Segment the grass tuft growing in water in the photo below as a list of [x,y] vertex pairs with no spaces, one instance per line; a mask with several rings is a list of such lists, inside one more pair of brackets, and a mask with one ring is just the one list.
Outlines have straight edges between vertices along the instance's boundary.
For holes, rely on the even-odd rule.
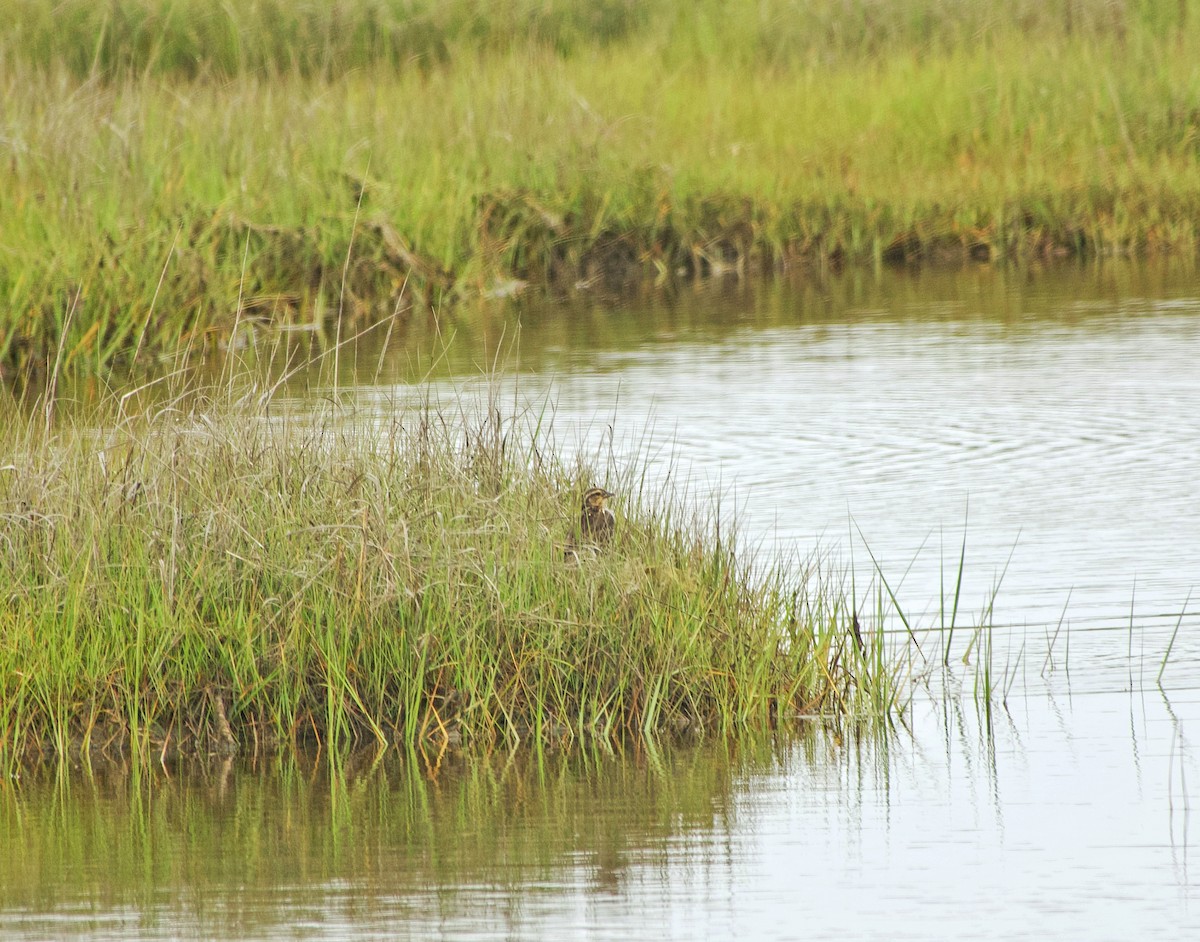
[[778,567],[764,573],[736,554],[731,540],[637,491],[636,474],[602,483],[624,493],[616,537],[603,552],[572,565],[563,554],[578,525],[579,500],[595,473],[560,461],[537,415],[398,406],[387,422],[278,417],[255,396],[214,407],[193,394],[137,416],[25,421],[8,411],[0,433],[0,753],[9,764],[38,753],[110,752],[140,755],[251,751],[314,741],[338,751],[356,744],[621,737],[665,730],[762,728],[804,713],[878,713],[894,706],[893,674],[850,640],[849,611],[836,592]]

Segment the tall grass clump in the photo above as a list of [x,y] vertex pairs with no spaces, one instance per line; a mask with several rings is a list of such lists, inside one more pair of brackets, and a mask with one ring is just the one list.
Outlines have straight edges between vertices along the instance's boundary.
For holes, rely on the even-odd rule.
[[192,394],[135,417],[21,421],[10,408],[0,428],[0,752],[10,764],[32,754],[101,751],[154,754],[264,749],[315,741],[335,749],[361,743],[626,736],[680,728],[729,730],[775,724],[805,712],[876,712],[894,702],[891,674],[847,643],[848,609],[801,574],[753,572],[722,535],[693,523],[681,509],[628,496],[612,546],[575,564],[564,550],[577,537],[578,501],[595,474],[560,462],[538,417],[399,406],[386,422],[281,417],[249,398],[217,406]]

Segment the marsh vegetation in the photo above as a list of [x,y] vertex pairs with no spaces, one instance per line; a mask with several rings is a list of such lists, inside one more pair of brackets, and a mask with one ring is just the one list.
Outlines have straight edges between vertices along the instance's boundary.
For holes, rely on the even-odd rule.
[[528,281],[566,290],[787,266],[1196,251],[1200,145],[1197,4],[1099,0],[939,3],[932,0],[699,3],[558,0],[488,4],[366,0],[330,5],[68,0],[50,9],[31,0],[3,0],[6,31],[0,39],[1,160],[0,366],[8,375],[60,366],[82,373],[149,364],[187,344],[202,352],[225,341],[239,319],[316,329],[451,309],[461,299],[510,293]]
[[217,405],[193,391],[141,413],[45,422],[4,415],[0,475],[0,752],[9,763],[35,755],[259,752],[306,742],[337,749],[364,744],[611,740],[648,733],[765,728],[811,713],[887,715],[900,695],[895,666],[880,641],[861,648],[850,639],[850,612],[842,595],[814,571],[761,566],[739,554],[730,524],[682,515],[684,504],[641,489],[637,467],[610,470],[610,485],[623,494],[619,528],[597,552],[563,553],[579,539],[579,501],[597,472],[558,460],[546,415],[399,406],[384,424],[277,415],[252,394]]

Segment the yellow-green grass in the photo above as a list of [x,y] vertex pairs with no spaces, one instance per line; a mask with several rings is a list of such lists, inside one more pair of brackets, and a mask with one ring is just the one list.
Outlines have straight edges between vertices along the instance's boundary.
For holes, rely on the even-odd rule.
[[682,506],[641,493],[638,468],[611,472],[604,483],[621,493],[619,534],[603,553],[565,552],[578,535],[579,497],[598,474],[559,462],[541,415],[463,417],[469,410],[399,407],[387,423],[272,417],[266,406],[213,404],[193,391],[134,419],[112,411],[100,422],[22,420],[9,408],[0,417],[0,755],[9,765],[39,754],[252,751],[315,741],[337,750],[357,744],[621,737],[683,728],[731,731],[768,727],[806,713],[889,715],[897,709],[898,672],[879,637],[861,651],[847,636],[849,609],[836,582],[801,569],[759,565],[739,554],[731,531],[700,524]]
[[320,324],[369,322],[416,300],[421,308],[501,290],[512,278],[562,284],[772,267],[803,259],[818,264],[1195,250],[1200,201],[1200,5],[1066,0],[1061,3],[785,2],[710,4],[583,2],[422,5],[359,0],[329,7],[136,2],[59,4],[52,20],[35,3],[1,0],[0,11],[14,27],[0,43],[0,305],[0,368],[10,374],[52,364],[87,373],[221,337],[240,317]]

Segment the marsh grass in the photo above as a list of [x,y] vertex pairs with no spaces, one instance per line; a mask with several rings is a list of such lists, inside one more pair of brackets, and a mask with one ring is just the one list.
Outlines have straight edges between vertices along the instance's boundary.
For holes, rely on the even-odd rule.
[[616,543],[578,566],[563,559],[577,524],[579,498],[596,473],[557,459],[546,414],[399,404],[386,420],[365,421],[333,408],[324,416],[287,416],[252,388],[230,398],[227,387],[168,398],[142,413],[27,421],[10,412],[0,427],[0,752],[10,764],[32,754],[118,753],[141,756],[263,750],[314,741],[334,751],[365,744],[617,738],[665,731],[764,728],[810,713],[881,715],[897,708],[896,675],[880,651],[861,651],[850,637],[849,608],[812,570],[797,573],[739,557],[736,539],[639,489],[634,468],[604,482],[625,494]]
[[[189,343],[199,354],[227,342],[234,325],[254,320],[296,326],[387,318],[401,299],[406,320],[454,300],[515,291],[523,281],[569,289],[803,265],[814,268],[938,259],[1015,259],[1195,250],[1200,212],[1200,76],[1196,2],[937,3],[932,0],[702,3],[561,0],[488,4],[356,0],[341,4],[202,4],[197,0],[40,3],[0,0],[0,99],[4,100],[0,171],[0,370],[48,372],[61,348],[64,368],[86,375],[168,354]],[[488,316],[464,306],[457,317]]]

